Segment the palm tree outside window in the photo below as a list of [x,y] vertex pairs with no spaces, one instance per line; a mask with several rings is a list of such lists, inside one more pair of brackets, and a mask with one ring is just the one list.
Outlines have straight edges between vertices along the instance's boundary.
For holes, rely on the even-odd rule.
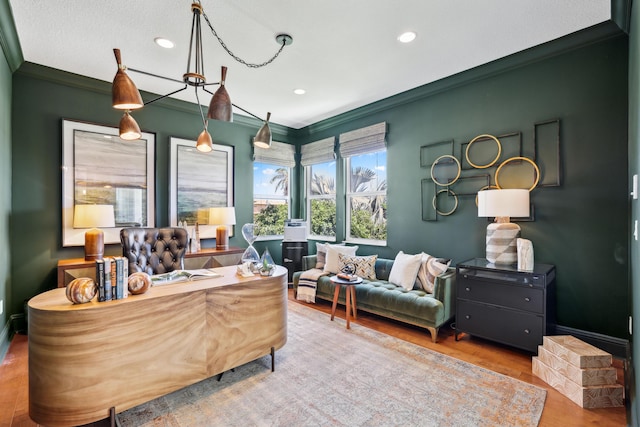
[[336,237],[336,160],[312,165],[305,167],[307,202],[307,209],[310,226],[309,233],[309,237],[320,240],[335,241]]
[[254,193],[253,222],[257,225],[260,239],[271,238],[281,238],[284,233],[284,221],[289,218],[290,194],[290,182],[291,168],[289,167],[258,162],[254,162]]

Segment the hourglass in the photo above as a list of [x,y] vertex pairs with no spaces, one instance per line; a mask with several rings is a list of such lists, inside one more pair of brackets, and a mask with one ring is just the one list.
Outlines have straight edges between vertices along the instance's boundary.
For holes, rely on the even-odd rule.
[[253,265],[260,263],[260,257],[257,251],[253,246],[253,242],[256,240],[258,232],[258,225],[251,223],[247,223],[242,226],[242,235],[249,245],[242,255],[241,259],[242,263],[249,262]]

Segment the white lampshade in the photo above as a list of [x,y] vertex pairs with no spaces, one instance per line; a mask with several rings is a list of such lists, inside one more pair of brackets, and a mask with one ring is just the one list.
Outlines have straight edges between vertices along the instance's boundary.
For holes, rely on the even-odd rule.
[[209,209],[209,225],[236,225],[235,211],[235,207],[215,207]]
[[113,205],[98,205],[87,204],[83,205],[75,205],[74,214],[73,228],[115,227],[114,209]]
[[525,189],[498,189],[496,190],[484,190],[478,192],[478,217],[528,217],[530,213],[529,190]]

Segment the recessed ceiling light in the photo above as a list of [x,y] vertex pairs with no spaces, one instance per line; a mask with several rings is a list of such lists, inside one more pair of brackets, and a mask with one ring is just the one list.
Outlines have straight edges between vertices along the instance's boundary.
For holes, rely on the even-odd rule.
[[161,47],[169,49],[174,47],[174,43],[172,41],[165,38],[160,37],[156,37],[154,40],[155,43]]
[[397,40],[403,43],[409,43],[413,41],[416,37],[416,33],[412,31],[408,31],[403,33],[397,37]]
[[302,89],[296,89],[295,88],[294,93],[298,95],[302,95],[306,93],[306,90]]

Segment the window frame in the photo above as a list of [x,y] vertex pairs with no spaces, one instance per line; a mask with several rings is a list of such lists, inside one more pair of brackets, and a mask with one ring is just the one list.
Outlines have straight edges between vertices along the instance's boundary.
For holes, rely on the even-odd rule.
[[[308,239],[322,241],[336,242],[338,233],[337,226],[337,181],[338,167],[336,159],[325,162],[312,164],[304,167],[305,187],[305,195],[306,219]],[[312,234],[311,220],[312,214],[311,204],[313,200],[333,200],[336,212],[336,227],[334,236]],[[311,195],[312,169],[315,166],[332,163],[336,163],[333,179],[336,186],[334,194]]]
[[[264,165],[275,169],[284,168],[288,169],[288,194],[285,196],[273,195],[261,193],[256,193],[255,182],[255,176],[252,183],[253,189],[252,212],[252,221],[255,225],[255,212],[253,212],[256,205],[256,201],[261,199],[266,201],[268,206],[270,200],[285,200],[287,207],[287,218],[291,218],[291,209],[292,199],[291,192],[292,174],[293,168],[289,166],[285,166],[276,164],[257,161],[253,161],[254,171],[256,164]],[[256,241],[280,240],[284,238],[284,234],[271,234],[267,235],[258,235]],[[284,230],[284,221],[282,226]]]

